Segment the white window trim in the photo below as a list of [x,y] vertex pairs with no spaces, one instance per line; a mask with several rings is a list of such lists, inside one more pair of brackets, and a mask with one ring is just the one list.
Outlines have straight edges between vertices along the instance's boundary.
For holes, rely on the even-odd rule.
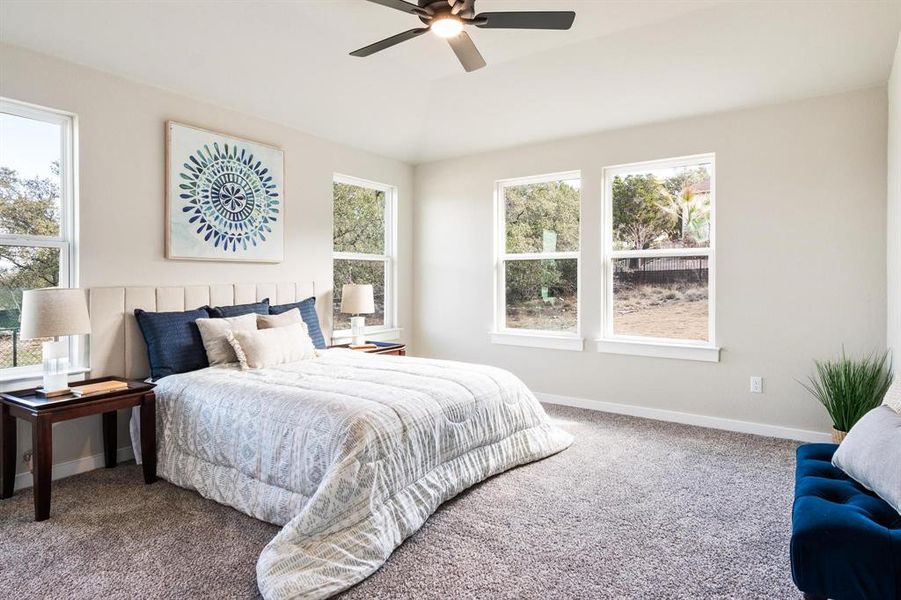
[[[378,325],[366,326],[365,330],[368,338],[378,341],[390,341],[399,339],[401,331],[398,320],[397,285],[398,281],[396,252],[397,242],[398,195],[396,186],[391,185],[342,174],[336,172],[333,176],[333,183],[358,186],[383,192],[385,197],[385,254],[371,254],[351,252],[333,252],[333,259],[380,261],[385,263],[385,281],[384,324]],[[332,341],[337,344],[346,342],[352,338],[350,329],[332,330]],[[330,317],[334,313],[330,309]]]
[[[582,268],[581,252],[583,232],[582,205],[582,190],[580,187],[579,251],[555,252],[509,253],[506,250],[506,232],[505,197],[504,190],[508,187],[575,179],[582,180],[581,170],[575,170],[555,173],[499,180],[495,183],[494,198],[495,228],[494,257],[494,319],[493,328],[489,335],[490,342],[495,344],[564,350],[581,351],[584,346],[584,339],[581,334]],[[516,260],[545,260],[556,259],[577,259],[577,319],[576,332],[560,332],[506,327],[506,299],[505,262]]]
[[[30,119],[59,125],[61,129],[60,150],[60,236],[0,235],[0,245],[43,247],[51,247],[60,249],[60,287],[76,288],[79,284],[78,243],[78,156],[76,150],[78,146],[78,125],[77,114],[0,97],[0,112]],[[87,336],[69,336],[69,374],[83,374],[89,371],[89,346]],[[0,382],[7,383],[34,380],[42,376],[42,364],[0,369]]]
[[584,339],[580,336],[569,334],[560,334],[552,332],[541,332],[533,330],[521,330],[509,329],[502,332],[490,332],[490,339],[491,343],[500,345],[519,346],[550,349],[576,351],[582,351],[584,347]]
[[[603,168],[603,198],[601,215],[602,241],[602,280],[601,335],[595,342],[597,352],[712,362],[720,362],[720,349],[716,343],[715,319],[716,315],[716,271],[715,264],[716,250],[716,169],[715,152],[667,159],[637,162]],[[710,243],[708,248],[689,248],[613,251],[613,234],[612,179],[617,175],[629,174],[639,170],[651,170],[694,166],[701,162],[709,162],[711,166],[711,196]],[[613,260],[620,258],[654,257],[657,256],[706,256],[708,260],[708,320],[709,343],[690,340],[617,335],[613,331]]]

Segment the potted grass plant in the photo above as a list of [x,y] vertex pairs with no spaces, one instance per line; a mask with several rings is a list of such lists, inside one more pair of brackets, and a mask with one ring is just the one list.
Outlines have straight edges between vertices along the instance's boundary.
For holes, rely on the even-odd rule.
[[882,403],[883,399],[893,380],[888,353],[873,354],[861,359],[848,358],[843,349],[841,359],[829,361],[815,361],[816,374],[810,377],[808,384],[801,383],[826,409],[833,422],[833,442],[840,443],[856,422],[865,414]]

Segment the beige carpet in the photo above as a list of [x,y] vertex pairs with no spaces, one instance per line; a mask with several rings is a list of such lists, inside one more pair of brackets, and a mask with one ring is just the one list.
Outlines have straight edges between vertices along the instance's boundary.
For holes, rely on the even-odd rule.
[[[569,451],[498,476],[445,503],[417,534],[403,544],[380,571],[344,595],[346,599],[389,598],[799,598],[789,576],[788,547],[795,443],[548,405],[549,413],[577,438]],[[138,467],[129,463],[112,470],[99,470],[54,483],[51,520],[32,523],[32,495],[27,489],[0,503],[0,598],[258,598],[254,571],[257,554],[278,529],[161,481],[145,487]]]

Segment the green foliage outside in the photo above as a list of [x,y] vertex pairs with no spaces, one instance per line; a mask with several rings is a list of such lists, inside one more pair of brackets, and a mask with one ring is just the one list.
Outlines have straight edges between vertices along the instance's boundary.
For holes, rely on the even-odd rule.
[[[13,329],[18,330],[23,290],[55,286],[59,283],[59,249],[52,248],[0,245],[0,368],[36,364],[41,360],[41,340],[16,341],[14,352]],[[7,234],[37,236],[59,236],[60,200],[58,179],[37,177],[23,180],[15,170],[0,165],[0,232]],[[55,162],[50,169],[54,175],[59,176],[59,165]]]
[[[507,253],[563,252],[579,250],[580,216],[580,189],[567,180],[505,187],[506,249]],[[577,315],[576,301],[578,261],[574,259],[551,260],[512,260],[505,263],[505,274],[507,309],[507,327],[566,330],[575,328]]]
[[333,209],[334,217],[333,232],[334,240],[333,251],[338,252],[350,252],[380,255],[384,254],[385,231],[385,197],[384,192],[342,183],[333,183]]
[[579,250],[580,204],[580,189],[565,181],[505,187],[506,239],[506,248],[508,253],[518,253],[551,251],[562,252]]
[[[0,233],[36,236],[59,236],[60,208],[59,183],[49,178],[21,179],[16,171],[0,166]],[[23,289],[32,289],[58,285],[59,269],[59,249],[18,246],[0,246],[0,309],[19,309],[21,304],[21,293]],[[53,174],[59,175],[59,165],[54,162],[52,169]]]
[[629,250],[659,248],[680,248],[703,247],[708,245],[710,232],[709,227],[710,213],[709,172],[703,166],[694,169],[674,170],[672,175],[662,178],[652,173],[615,176],[612,183],[613,217],[613,241],[615,250]]
[[[381,255],[385,253],[385,196],[384,192],[358,186],[340,183],[333,183],[334,251]],[[333,329],[349,329],[349,316],[340,312],[342,286],[349,283],[372,284],[374,288],[376,314],[366,315],[367,326],[384,324],[385,261],[335,259],[333,275],[334,292],[333,297]]]

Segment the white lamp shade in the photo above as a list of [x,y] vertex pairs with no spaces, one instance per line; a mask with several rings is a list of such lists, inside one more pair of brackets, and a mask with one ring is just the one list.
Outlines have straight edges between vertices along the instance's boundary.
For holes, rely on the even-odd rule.
[[20,335],[22,339],[50,338],[54,337],[85,334],[90,333],[90,322],[87,305],[85,291],[77,288],[45,288],[24,291],[21,316]]
[[375,312],[374,301],[373,286],[369,284],[344,284],[342,290],[341,312],[349,314],[370,314]]

